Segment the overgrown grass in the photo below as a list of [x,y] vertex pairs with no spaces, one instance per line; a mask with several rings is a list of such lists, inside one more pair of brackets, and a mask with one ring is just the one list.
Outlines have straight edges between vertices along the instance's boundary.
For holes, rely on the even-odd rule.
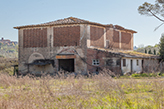
[[0,108],[5,109],[37,109],[41,109],[45,108],[50,109],[87,109],[109,109],[107,108],[114,109],[157,109],[164,108],[164,78],[154,78],[148,79],[150,78],[136,79],[131,78],[129,79],[114,79],[109,76],[101,74],[93,77],[87,78],[79,77],[77,80],[73,77],[62,78],[50,77],[48,76],[39,78],[27,76],[18,78],[13,76],[11,76],[4,74],[0,74]]
[[6,58],[0,57],[0,73],[4,73],[4,72],[10,75],[13,75],[14,71],[14,69],[13,65],[17,65],[18,63],[18,59],[16,58]]

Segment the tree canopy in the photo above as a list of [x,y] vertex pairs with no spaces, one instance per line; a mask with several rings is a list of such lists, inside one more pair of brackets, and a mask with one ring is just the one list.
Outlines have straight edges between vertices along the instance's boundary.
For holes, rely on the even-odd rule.
[[160,39],[160,43],[159,44],[160,48],[159,52],[162,59],[164,62],[164,34],[163,34]]
[[154,4],[153,4],[146,2],[142,4],[142,5],[138,7],[138,10],[139,14],[143,15],[152,16],[153,16],[162,22],[162,24],[157,27],[155,30],[157,29],[162,25],[163,25],[164,21],[163,17],[164,19],[164,0],[156,0]]

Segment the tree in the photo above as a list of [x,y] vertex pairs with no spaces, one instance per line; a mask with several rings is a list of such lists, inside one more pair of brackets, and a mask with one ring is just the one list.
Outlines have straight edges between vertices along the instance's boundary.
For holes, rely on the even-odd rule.
[[160,46],[159,52],[162,59],[163,61],[164,59],[164,34],[163,34],[160,39],[159,48]]
[[152,54],[151,50],[149,50],[148,54]]
[[156,50],[154,48],[154,55],[156,55]]
[[147,55],[147,50],[145,48],[145,52]]
[[155,3],[156,4],[153,4],[146,2],[140,6],[138,8],[138,12],[142,15],[153,16],[162,22],[162,24],[155,28],[155,30],[159,28],[160,26],[164,24],[164,19],[161,18],[164,17],[164,0],[156,0]]
[[155,44],[154,47],[157,47],[155,48],[159,47],[159,44]]

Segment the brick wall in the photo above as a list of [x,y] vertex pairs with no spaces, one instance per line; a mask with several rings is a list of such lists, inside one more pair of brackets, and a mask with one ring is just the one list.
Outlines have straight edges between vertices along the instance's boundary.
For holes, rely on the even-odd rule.
[[119,48],[119,32],[114,30],[112,31],[114,31],[113,42],[113,48]]
[[55,48],[57,46],[78,46],[80,41],[80,26],[70,26],[66,27],[54,27],[53,30],[54,40],[54,44]]
[[[110,47],[111,45],[113,49],[120,49],[119,46],[119,31],[111,30],[108,28],[106,28],[106,40],[109,40]],[[126,50],[131,50],[131,44],[132,46],[131,41],[131,34],[126,32],[121,32],[121,49]]]
[[90,26],[90,37],[91,43],[90,41],[91,46],[100,47],[102,47],[103,49],[104,45],[104,29],[102,28]]
[[23,30],[23,46],[24,48],[37,47],[47,47],[47,28],[42,28],[44,29],[39,28],[37,29],[27,29]]
[[121,33],[121,49],[127,50],[131,50],[131,34],[130,33],[122,32]]
[[[106,60],[103,58],[112,58],[110,59],[115,58],[121,59],[120,58],[113,54],[108,52],[100,51],[91,49],[87,49],[87,64],[88,62],[87,67],[87,69],[91,72],[95,72],[98,67],[100,71],[101,70],[104,68],[105,68],[109,69],[117,74],[121,74],[121,63],[118,64],[120,65],[114,66],[108,66],[104,63],[106,63]],[[99,61],[99,65],[97,66],[92,65],[92,60],[94,59],[98,59]]]
[[108,40],[112,42],[113,42],[113,34],[114,36],[113,28],[111,31],[110,28],[106,28],[106,40]]

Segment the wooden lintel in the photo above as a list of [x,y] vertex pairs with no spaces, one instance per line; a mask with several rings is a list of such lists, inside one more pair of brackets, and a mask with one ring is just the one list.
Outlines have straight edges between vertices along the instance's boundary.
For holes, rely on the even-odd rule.
[[74,55],[58,55],[57,54],[56,59],[73,59],[77,57]]

